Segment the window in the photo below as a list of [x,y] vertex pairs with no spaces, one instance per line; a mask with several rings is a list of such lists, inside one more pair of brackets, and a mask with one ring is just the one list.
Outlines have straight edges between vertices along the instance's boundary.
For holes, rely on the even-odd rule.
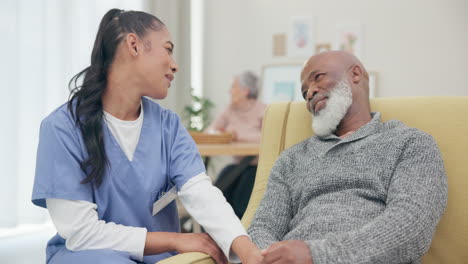
[[51,0],[44,1],[12,0],[0,2],[2,32],[6,32],[6,41],[2,41],[2,50],[6,51],[6,63],[2,63],[0,70],[3,82],[0,109],[6,115],[1,126],[0,156],[2,172],[0,176],[0,208],[3,213],[0,216],[0,235],[27,224],[42,224],[48,221],[47,211],[33,205],[30,200],[32,191],[35,168],[36,153],[40,123],[42,119],[68,99],[68,82],[72,76],[88,66],[92,47],[100,19],[110,9],[115,7],[132,10],[143,10],[145,0],[119,0],[98,1],[90,0],[71,1]]

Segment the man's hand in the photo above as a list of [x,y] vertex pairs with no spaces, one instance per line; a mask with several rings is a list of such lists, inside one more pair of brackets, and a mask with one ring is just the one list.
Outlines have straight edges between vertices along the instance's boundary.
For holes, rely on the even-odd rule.
[[302,264],[312,264],[312,257],[309,248],[304,241],[296,240],[287,240],[272,244],[268,249],[262,250],[263,259],[262,264],[268,264],[272,263],[277,264],[285,263]]
[[228,262],[225,256],[221,250],[214,241],[208,234],[204,233],[188,233],[184,234],[180,234],[180,236],[175,247],[176,251],[180,253],[193,252],[201,252],[205,253],[209,255],[214,259],[216,263],[221,264],[227,264]]

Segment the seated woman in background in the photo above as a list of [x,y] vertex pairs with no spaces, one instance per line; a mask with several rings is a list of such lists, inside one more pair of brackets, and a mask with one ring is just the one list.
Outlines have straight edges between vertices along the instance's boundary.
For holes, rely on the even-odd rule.
[[[259,143],[261,135],[261,128],[266,105],[257,100],[258,94],[258,77],[251,72],[247,71],[235,76],[233,82],[230,92],[231,96],[231,102],[221,114],[215,120],[207,130],[214,130],[231,133],[234,141]],[[255,159],[241,172],[239,177],[230,185],[222,190],[224,195],[233,208],[237,216],[241,218],[247,206],[254,183],[257,167],[258,159]],[[219,184],[227,178],[240,162],[242,157],[235,157],[235,164],[227,165],[221,172],[215,185],[219,186]]]

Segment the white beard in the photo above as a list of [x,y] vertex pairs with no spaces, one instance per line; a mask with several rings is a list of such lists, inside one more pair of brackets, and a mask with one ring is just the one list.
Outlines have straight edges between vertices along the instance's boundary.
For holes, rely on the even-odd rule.
[[329,92],[329,96],[327,102],[326,107],[321,110],[313,116],[312,129],[316,135],[322,137],[330,135],[335,132],[338,126],[342,120],[345,116],[348,110],[352,103],[352,95],[351,88],[347,82],[342,80]]

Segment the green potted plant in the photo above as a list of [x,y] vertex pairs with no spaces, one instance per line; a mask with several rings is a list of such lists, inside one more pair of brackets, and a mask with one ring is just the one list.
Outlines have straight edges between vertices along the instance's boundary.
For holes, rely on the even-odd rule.
[[200,132],[204,130],[208,126],[211,120],[210,110],[215,106],[210,100],[194,94],[194,90],[191,88],[191,99],[192,99],[190,104],[184,107],[184,118],[188,121],[187,128],[190,131]]

